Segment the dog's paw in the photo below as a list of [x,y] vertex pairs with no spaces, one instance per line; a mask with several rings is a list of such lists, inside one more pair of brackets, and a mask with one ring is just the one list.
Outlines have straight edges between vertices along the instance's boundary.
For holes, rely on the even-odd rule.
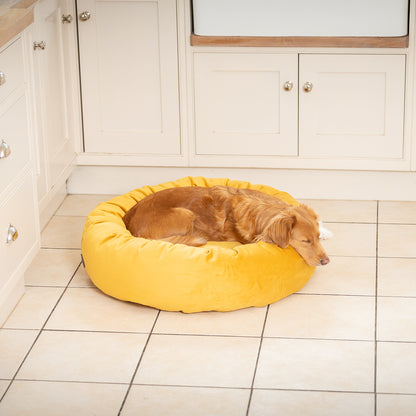
[[319,229],[320,233],[319,238],[323,240],[329,239],[333,237],[333,233],[329,230],[324,227],[323,228],[322,222],[319,222]]

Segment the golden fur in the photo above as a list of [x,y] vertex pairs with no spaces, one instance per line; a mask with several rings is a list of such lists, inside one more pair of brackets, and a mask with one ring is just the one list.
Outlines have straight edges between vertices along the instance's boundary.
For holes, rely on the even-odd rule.
[[234,188],[225,186],[216,186],[212,187],[184,187],[170,188],[150,195],[140,201],[126,213],[123,219],[127,228],[134,236],[196,246],[200,246],[209,241],[237,241],[244,244],[262,241],[275,244],[282,248],[291,246],[311,265],[327,264],[329,259],[319,241],[318,217],[313,210],[305,205],[295,207],[277,198],[255,190]]

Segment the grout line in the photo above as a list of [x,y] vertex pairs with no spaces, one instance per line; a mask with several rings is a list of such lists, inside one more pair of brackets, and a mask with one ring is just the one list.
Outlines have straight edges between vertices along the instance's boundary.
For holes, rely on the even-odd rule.
[[[41,328],[11,328],[5,327],[1,329],[9,331],[30,331],[55,332],[87,333],[101,333],[114,334],[137,335],[148,335],[150,331],[121,331],[81,329],[75,329]],[[266,336],[263,335],[263,339],[297,340],[306,341],[316,341],[351,342],[372,343],[373,339],[334,338],[306,337],[284,336],[274,336],[270,335]],[[216,334],[180,333],[168,333],[152,332],[152,335],[162,336],[191,337],[229,338],[252,339],[260,339],[260,336],[250,335],[238,335]],[[416,344],[416,341],[408,340],[396,340],[382,339],[377,342],[387,343],[410,344]]]
[[15,379],[18,373],[22,367],[33,348],[43,331],[52,314],[53,314],[57,306],[66,292],[67,289],[82,263],[80,262],[73,273],[67,284],[51,311],[44,323],[35,339],[25,355],[19,366],[13,376],[9,384],[4,393],[0,398],[0,402],[1,402],[9,390]]
[[[171,384],[140,383],[135,383],[134,386],[161,387],[179,388],[200,389],[240,390],[246,391],[251,390],[251,387],[215,386],[209,385],[193,385]],[[277,391],[310,392],[333,393],[358,394],[374,394],[373,391],[336,390],[308,389],[284,388],[258,387],[252,389],[258,391]],[[83,384],[114,385],[128,386],[130,383],[126,382],[96,381],[59,380],[51,379],[46,379],[42,380],[36,379],[18,379],[15,381],[22,382],[58,383]],[[416,396],[416,393],[385,392],[381,392],[380,394],[398,396]],[[0,381],[11,381],[8,379],[0,379]]]
[[251,385],[250,389],[249,400],[248,400],[246,416],[250,415],[249,414],[251,403],[254,388],[254,384],[256,376],[259,360],[263,341],[264,337],[264,333],[267,320],[270,307],[268,304],[265,316],[262,330],[259,345],[257,357]]
[[46,250],[50,249],[55,250],[74,250],[81,251],[81,248],[63,247],[53,247],[41,246],[40,249]]
[[41,245],[40,250],[65,250],[81,252],[81,248],[80,247],[76,248],[57,247],[50,247],[42,246]]
[[378,260],[379,238],[379,201],[377,201],[377,214],[376,237],[376,253],[375,276],[375,309],[374,342],[374,415],[377,416],[377,327],[378,321],[377,323],[378,313]]
[[92,381],[84,380],[86,381],[80,380],[70,380],[48,379],[35,379],[23,378],[19,378],[14,381],[19,382],[35,382],[56,383],[61,383],[82,384],[88,384],[109,385],[121,385],[128,386],[129,384],[128,382],[110,381]]
[[160,315],[161,311],[159,310],[156,316],[152,327],[150,331],[137,364],[135,369],[123,400],[120,407],[118,414],[118,416],[120,416],[126,401],[131,389],[136,375],[143,358],[145,352],[153,332],[153,330]]

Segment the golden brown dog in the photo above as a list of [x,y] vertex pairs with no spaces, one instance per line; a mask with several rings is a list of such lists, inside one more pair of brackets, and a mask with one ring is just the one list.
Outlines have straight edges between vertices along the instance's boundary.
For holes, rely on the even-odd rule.
[[295,207],[277,198],[255,190],[234,188],[225,186],[216,186],[212,187],[183,187],[171,188],[154,193],[140,201],[126,213],[123,219],[127,228],[134,236],[196,246],[204,245],[208,241],[237,241],[244,244],[262,241],[275,244],[282,248],[292,246],[304,259],[310,265],[327,265],[329,259],[319,240],[320,234],[317,215],[313,210],[305,205]]

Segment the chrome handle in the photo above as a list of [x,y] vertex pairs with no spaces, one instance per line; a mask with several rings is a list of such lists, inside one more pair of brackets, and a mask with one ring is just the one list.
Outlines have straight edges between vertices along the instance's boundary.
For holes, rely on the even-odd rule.
[[71,23],[73,19],[72,15],[70,14],[66,15],[62,15],[62,23]]
[[287,91],[291,91],[293,87],[293,82],[291,81],[286,81],[283,86],[283,88]]
[[306,92],[310,92],[313,88],[313,84],[310,82],[306,82],[303,87],[304,91]]
[[6,158],[10,155],[11,151],[10,147],[3,139],[2,142],[0,144],[0,159],[2,159]]
[[88,11],[83,11],[85,12],[80,13],[79,17],[81,21],[86,21],[90,19],[91,17],[91,13]]
[[7,236],[6,244],[9,244],[15,241],[18,237],[18,232],[16,228],[11,224],[10,224],[8,229]]
[[33,46],[34,50],[39,49],[44,50],[46,46],[46,42],[45,41],[35,42],[37,41],[33,42]]
[[6,81],[6,77],[4,73],[5,72],[0,71],[0,85],[3,85]]

